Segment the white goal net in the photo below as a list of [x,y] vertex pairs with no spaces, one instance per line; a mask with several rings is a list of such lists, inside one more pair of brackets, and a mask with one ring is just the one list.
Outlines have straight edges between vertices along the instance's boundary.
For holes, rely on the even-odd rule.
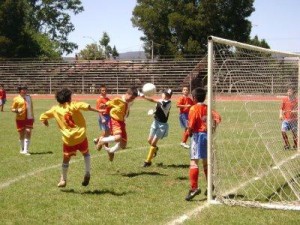
[[[216,201],[231,205],[237,205],[300,210],[300,154],[299,147],[294,143],[292,131],[287,131],[288,140],[291,145],[287,148],[282,135],[282,120],[278,119],[283,99],[287,96],[288,88],[294,88],[297,100],[299,96],[299,59],[300,55],[270,50],[219,38],[210,36],[208,43],[208,98],[209,110],[214,109],[220,113],[222,121],[214,134],[210,127],[208,131],[209,138],[208,142],[209,180],[208,199],[212,202]],[[299,109],[297,105],[294,112],[297,116]],[[299,129],[294,132],[298,136]],[[209,124],[211,119],[209,114]],[[300,125],[296,123],[297,128]]]

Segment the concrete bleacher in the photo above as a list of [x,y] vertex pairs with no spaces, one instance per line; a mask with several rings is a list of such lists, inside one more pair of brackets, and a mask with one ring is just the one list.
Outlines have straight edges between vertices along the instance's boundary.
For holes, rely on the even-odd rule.
[[112,94],[123,93],[129,87],[134,85],[140,87],[145,83],[150,82],[155,84],[158,90],[169,88],[173,89],[175,93],[181,93],[182,85],[187,85],[185,81],[195,73],[202,73],[206,74],[206,67],[198,65],[201,59],[195,58],[196,59],[180,60],[146,61],[128,61],[106,60],[78,61],[0,61],[0,68],[1,83],[3,83],[8,93],[15,93],[18,85],[25,83],[28,85],[31,93],[42,94],[53,94],[58,89],[62,87],[69,87],[76,93],[97,93],[101,84],[105,84],[110,90]]

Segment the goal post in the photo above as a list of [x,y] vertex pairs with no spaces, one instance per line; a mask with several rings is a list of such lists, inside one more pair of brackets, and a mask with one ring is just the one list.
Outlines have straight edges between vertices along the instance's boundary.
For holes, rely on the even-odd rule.
[[[300,153],[296,138],[291,131],[287,132],[290,145],[288,149],[283,148],[286,144],[282,135],[282,122],[279,118],[279,113],[282,102],[287,94],[287,90],[291,87],[295,89],[296,96],[299,100],[300,61],[300,54],[272,50],[211,36],[208,39],[207,78],[207,86],[208,92],[207,97],[208,111],[216,110],[222,116],[222,121],[214,134],[212,128],[212,115],[208,112],[208,202],[213,203],[224,203],[230,205],[238,205],[279,209],[285,209],[300,210]],[[298,104],[296,108],[298,119],[296,134],[299,138],[299,109]]]

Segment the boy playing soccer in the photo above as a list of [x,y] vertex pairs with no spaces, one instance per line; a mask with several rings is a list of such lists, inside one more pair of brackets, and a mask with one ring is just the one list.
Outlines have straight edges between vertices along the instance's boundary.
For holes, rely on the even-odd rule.
[[[185,199],[188,201],[192,200],[195,196],[201,193],[201,191],[198,187],[198,182],[199,170],[198,166],[199,162],[199,159],[202,159],[203,169],[206,178],[207,180],[207,118],[207,106],[204,102],[206,97],[206,91],[201,88],[195,88],[192,92],[193,99],[195,103],[191,108],[189,113],[188,122],[189,120],[188,128],[189,134],[191,138],[190,159],[189,177],[190,183],[190,189]],[[221,121],[221,118],[219,114],[213,111],[212,116],[214,123],[214,130]]]
[[86,123],[84,118],[80,110],[100,112],[96,109],[92,108],[89,104],[82,102],[72,102],[71,98],[72,94],[71,90],[64,88],[57,92],[55,97],[59,104],[53,107],[49,110],[41,114],[40,119],[42,123],[47,126],[49,125],[48,120],[49,119],[55,118],[61,132],[62,132],[63,148],[63,154],[62,173],[60,181],[57,186],[60,187],[65,187],[67,182],[67,176],[69,165],[70,160],[72,156],[76,156],[76,151],[79,150],[84,157],[85,167],[85,173],[82,185],[86,187],[89,183],[90,177],[90,156],[88,146],[88,141],[86,135]]
[[190,146],[186,143],[188,139],[189,135],[187,127],[188,127],[188,116],[190,108],[194,103],[192,99],[189,96],[189,91],[188,87],[183,87],[182,92],[183,95],[180,97],[177,103],[177,108],[181,109],[180,110],[179,115],[179,120],[181,128],[185,129],[184,130],[183,136],[180,145],[185,148],[189,148]]
[[16,123],[17,129],[19,133],[20,151],[20,153],[26,155],[30,155],[29,150],[30,143],[34,120],[33,105],[31,97],[27,92],[27,87],[28,86],[24,85],[18,87],[19,95],[14,98],[12,103],[11,110],[12,112],[16,113]]
[[125,119],[128,117],[129,113],[130,107],[135,99],[138,95],[138,90],[135,86],[127,89],[127,92],[121,98],[119,97],[113,99],[106,102],[104,108],[107,107],[110,109],[111,125],[111,131],[112,135],[105,137],[100,137],[97,146],[97,150],[101,150],[102,146],[108,143],[117,142],[114,146],[110,148],[104,146],[105,150],[109,152],[109,161],[113,161],[114,157],[114,153],[120,149],[120,148],[125,149],[127,144],[127,136]]
[[[107,89],[105,85],[101,85],[100,90],[100,95],[96,102],[96,109],[101,111],[99,114],[98,121],[100,129],[102,132],[100,135],[100,137],[106,137],[110,135],[111,125],[111,119],[109,114],[110,112],[110,108],[106,107],[105,108],[106,101],[107,103],[110,99],[107,96]],[[96,146],[99,140],[99,137],[93,140]],[[106,146],[108,146],[107,143]]]
[[284,149],[286,150],[290,149],[290,145],[287,134],[287,131],[291,131],[293,136],[293,140],[294,144],[293,145],[293,149],[297,149],[297,120],[297,116],[298,101],[295,95],[294,90],[293,88],[289,88],[287,92],[287,97],[284,98],[281,105],[279,118],[282,120],[282,124],[281,129],[282,135],[285,145],[284,144]]
[[151,125],[150,132],[148,139],[148,144],[149,142],[150,146],[149,152],[147,158],[144,163],[143,167],[147,167],[151,166],[152,162],[152,159],[156,156],[158,149],[157,144],[159,140],[163,138],[168,136],[169,125],[167,123],[171,107],[171,101],[172,91],[171,89],[167,89],[163,91],[162,95],[162,99],[158,100],[153,99],[149,97],[144,96],[142,97],[149,101],[156,103],[156,108],[154,112],[153,111],[154,116],[154,120]]
[[6,102],[6,92],[3,85],[1,83],[0,85],[0,104],[1,112],[5,111],[4,110],[4,106]]

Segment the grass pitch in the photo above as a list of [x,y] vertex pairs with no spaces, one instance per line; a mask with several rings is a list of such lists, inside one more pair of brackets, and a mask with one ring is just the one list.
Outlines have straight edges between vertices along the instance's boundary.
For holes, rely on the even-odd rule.
[[[55,100],[40,100],[34,99],[35,122],[31,142],[31,156],[24,156],[19,153],[18,135],[15,126],[15,115],[9,111],[11,100],[5,105],[5,112],[0,113],[0,135],[1,139],[0,150],[0,224],[167,224],[172,222],[206,203],[206,198],[203,194],[206,183],[201,172],[199,182],[203,193],[190,202],[186,202],[184,199],[189,187],[188,173],[189,163],[189,151],[179,146],[182,133],[178,120],[178,111],[174,100],[169,120],[170,128],[169,136],[158,143],[159,151],[150,168],[141,168],[149,148],[147,138],[152,118],[146,114],[149,109],[154,108],[155,104],[141,100],[137,100],[132,107],[130,115],[127,121],[128,141],[128,148],[116,153],[114,162],[109,162],[105,151],[96,151],[91,140],[99,134],[97,119],[97,114],[93,112],[83,112],[87,122],[92,168],[90,185],[86,187],[80,186],[84,173],[84,164],[81,153],[72,158],[69,170],[67,187],[60,189],[56,186],[59,180],[62,160],[62,146],[61,135],[54,120],[50,120],[50,126],[46,127],[38,121],[39,115],[55,104]],[[222,206],[210,206],[203,209],[201,213],[191,217],[186,217],[185,224],[295,224],[300,221],[299,212],[293,212]],[[87,100],[90,104],[95,105],[95,100]]]

